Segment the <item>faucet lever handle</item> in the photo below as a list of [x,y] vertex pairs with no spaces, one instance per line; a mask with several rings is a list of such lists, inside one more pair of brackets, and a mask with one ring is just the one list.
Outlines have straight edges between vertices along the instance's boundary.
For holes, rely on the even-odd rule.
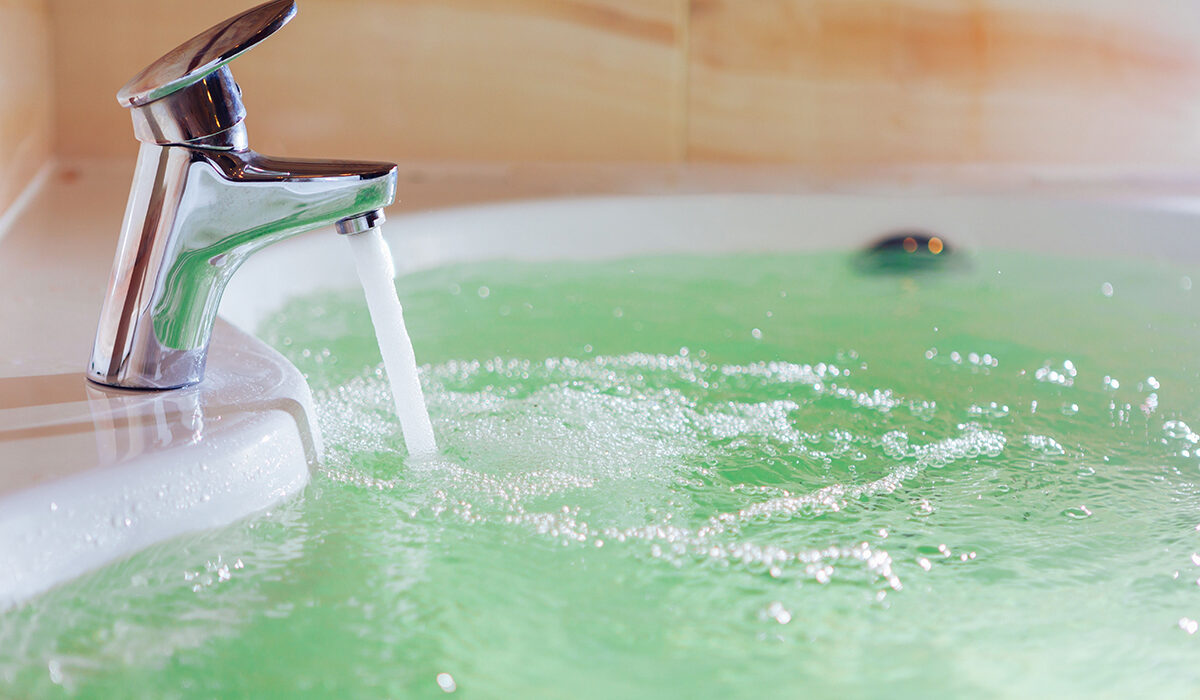
[[193,37],[147,66],[118,91],[117,100],[123,106],[131,109],[135,134],[140,141],[165,145],[179,144],[230,148],[229,144],[212,146],[211,137],[240,123],[245,115],[238,88],[226,64],[280,29],[296,15],[297,8],[294,0],[271,0],[224,21]]
[[149,65],[122,87],[117,94],[118,102],[125,107],[140,107],[197,83],[277,31],[293,18],[297,11],[295,0],[272,0],[224,21],[204,31],[172,50]]

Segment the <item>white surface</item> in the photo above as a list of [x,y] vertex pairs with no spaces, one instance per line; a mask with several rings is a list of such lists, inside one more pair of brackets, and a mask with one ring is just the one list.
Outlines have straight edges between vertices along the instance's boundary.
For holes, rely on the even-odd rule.
[[220,321],[214,333],[206,380],[199,386],[166,392],[124,392],[90,385],[83,376],[129,184],[128,172],[97,168],[55,174],[12,221],[0,244],[0,426],[0,609],[104,564],[183,533],[228,524],[276,503],[302,489],[319,454],[309,390],[296,368],[263,343]]
[[0,443],[0,594],[0,609],[104,564],[179,534],[224,525],[263,509],[299,491],[309,480],[309,465],[316,462],[321,447],[309,425],[312,410],[308,388],[292,365],[259,341],[221,323],[216,333],[207,378],[198,386],[166,392],[127,392],[86,385],[78,392],[83,400],[0,410],[0,423],[8,437]]
[[38,171],[12,202],[7,209],[0,213],[0,238],[2,238],[41,192],[55,168],[53,162],[46,162]]
[[[448,263],[496,259],[533,260],[598,259],[676,252],[701,253],[853,249],[898,230],[927,230],[964,249],[994,248],[1089,256],[1159,256],[1182,260],[1200,260],[1200,217],[1172,203],[1136,205],[1032,198],[907,195],[734,195],[632,196],[546,200],[460,208],[406,216],[392,210],[384,232],[391,246],[399,274]],[[340,241],[327,231],[284,242],[248,261],[228,286],[220,313],[245,328],[253,328],[289,298],[321,287],[348,288],[357,285],[353,265],[336,251]],[[287,277],[271,276],[270,269],[290,269]]]

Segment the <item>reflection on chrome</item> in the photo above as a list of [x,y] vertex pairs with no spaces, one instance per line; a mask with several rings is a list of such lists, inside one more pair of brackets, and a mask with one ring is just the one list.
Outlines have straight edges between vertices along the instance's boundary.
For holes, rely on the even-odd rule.
[[110,281],[103,305],[87,377],[96,383],[125,388],[170,390],[202,380],[211,330],[226,282],[248,256],[272,243],[309,230],[352,220],[341,228],[354,232],[371,229],[383,220],[380,210],[395,200],[396,166],[390,163],[282,159],[262,155],[248,149],[241,92],[226,64],[280,28],[296,13],[293,0],[277,0],[252,9],[201,33],[146,68],[118,93],[119,102],[131,110],[135,134],[141,144]]

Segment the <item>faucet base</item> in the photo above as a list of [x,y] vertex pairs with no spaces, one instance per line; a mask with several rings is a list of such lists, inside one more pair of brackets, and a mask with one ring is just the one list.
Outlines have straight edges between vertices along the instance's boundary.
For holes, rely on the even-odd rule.
[[114,369],[97,363],[94,359],[88,366],[86,377],[92,383],[114,388],[134,390],[164,390],[177,389],[193,385],[203,380],[207,353],[207,347],[203,350],[182,350],[162,349],[157,353],[140,354],[140,365],[131,366],[127,363],[135,358],[127,358],[126,362]]

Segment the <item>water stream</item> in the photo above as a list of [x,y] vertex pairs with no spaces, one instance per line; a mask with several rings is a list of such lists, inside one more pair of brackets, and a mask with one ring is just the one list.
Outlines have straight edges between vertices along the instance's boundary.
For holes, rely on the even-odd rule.
[[404,322],[402,305],[399,301],[394,284],[395,272],[390,250],[378,227],[362,233],[345,236],[351,247],[391,389],[396,410],[409,454],[415,456],[436,454],[437,446],[419,380],[415,354]]

